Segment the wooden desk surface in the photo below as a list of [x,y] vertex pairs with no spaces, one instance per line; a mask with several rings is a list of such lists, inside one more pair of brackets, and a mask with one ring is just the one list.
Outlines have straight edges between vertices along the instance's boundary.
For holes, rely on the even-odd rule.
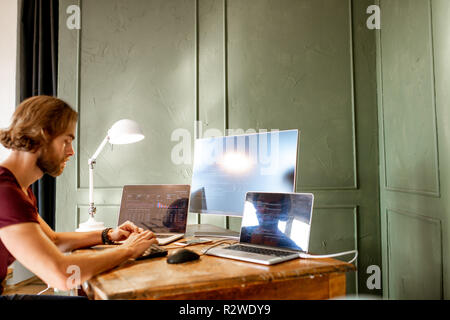
[[[202,255],[199,260],[174,265],[166,263],[166,257],[156,258],[140,261],[131,260],[114,269],[90,279],[84,289],[90,299],[95,299],[323,299],[345,295],[345,273],[356,269],[353,265],[333,259],[297,259],[271,266],[262,265],[217,257]],[[189,249],[201,254],[201,250],[211,244],[188,246]],[[165,247],[174,247],[172,243]]]

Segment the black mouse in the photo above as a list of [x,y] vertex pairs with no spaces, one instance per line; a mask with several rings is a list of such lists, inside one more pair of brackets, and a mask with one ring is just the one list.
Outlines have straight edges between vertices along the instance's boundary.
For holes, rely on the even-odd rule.
[[193,251],[186,249],[177,249],[177,250],[173,252],[167,256],[167,263],[171,264],[175,264],[182,263],[199,259],[199,255]]

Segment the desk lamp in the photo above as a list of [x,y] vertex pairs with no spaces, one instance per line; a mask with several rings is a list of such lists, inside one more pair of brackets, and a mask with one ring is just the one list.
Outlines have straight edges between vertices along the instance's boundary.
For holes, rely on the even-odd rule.
[[89,170],[89,218],[85,223],[80,223],[79,228],[75,231],[80,232],[99,230],[104,229],[104,222],[97,222],[94,217],[97,208],[94,206],[93,193],[93,175],[94,165],[96,164],[96,160],[100,153],[108,142],[113,145],[116,144],[129,144],[137,142],[145,138],[138,124],[134,121],[127,119],[123,119],[116,122],[108,131],[107,135],[102,142],[92,157],[88,160]]

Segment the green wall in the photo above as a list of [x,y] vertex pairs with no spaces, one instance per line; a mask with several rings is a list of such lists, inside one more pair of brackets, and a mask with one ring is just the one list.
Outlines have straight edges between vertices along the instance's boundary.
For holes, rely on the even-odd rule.
[[[299,129],[301,133],[297,180],[297,191],[312,192],[316,196],[310,251],[317,254],[359,249],[358,272],[348,275],[348,293],[380,294],[380,290],[370,290],[366,288],[367,266],[381,264],[381,240],[379,206],[376,31],[366,29],[366,9],[372,1],[328,0],[121,0],[60,0],[59,96],[73,105],[81,113],[77,131],[76,155],[57,182],[57,231],[74,230],[79,222],[87,220],[88,196],[88,157],[93,153],[111,125],[118,119],[127,118],[138,120],[147,138],[138,144],[106,148],[97,161],[95,172],[97,219],[113,226],[117,223],[122,187],[126,184],[189,183],[192,175],[192,164],[175,165],[171,160],[171,151],[178,142],[170,140],[175,129],[185,128],[193,141],[198,120],[203,131],[215,128],[222,132],[226,129]],[[189,223],[210,223],[239,230],[240,218],[212,217],[190,213]],[[66,26],[66,8],[71,4],[81,5],[82,15],[81,30],[69,30]]]
[[380,160],[380,178],[383,279],[383,296],[393,299],[449,299],[449,243],[448,232],[450,208],[450,130],[449,86],[450,65],[448,61],[450,54],[450,2],[446,0],[408,0],[396,1],[382,0],[380,4],[382,15],[382,27],[377,37],[378,65],[378,84]]

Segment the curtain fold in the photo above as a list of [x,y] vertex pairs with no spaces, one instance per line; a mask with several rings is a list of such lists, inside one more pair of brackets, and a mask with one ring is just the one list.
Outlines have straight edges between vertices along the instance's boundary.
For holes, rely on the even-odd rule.
[[[20,102],[35,95],[44,95],[57,96],[58,54],[58,24],[59,0],[22,0],[20,27],[20,64],[19,68],[20,88]],[[43,219],[48,223],[51,228],[55,229],[55,217],[56,183],[55,178],[45,174],[43,178],[33,184],[32,189],[37,199],[39,212]]]

